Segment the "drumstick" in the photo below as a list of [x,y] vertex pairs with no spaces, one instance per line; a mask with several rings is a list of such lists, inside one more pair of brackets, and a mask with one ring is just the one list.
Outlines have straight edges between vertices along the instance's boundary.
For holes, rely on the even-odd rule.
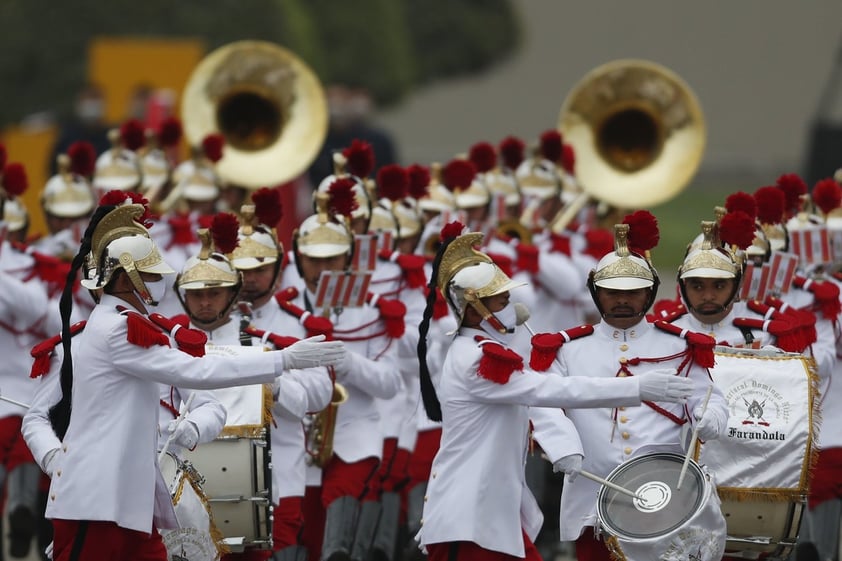
[[183,411],[176,419],[176,423],[172,431],[168,437],[163,447],[159,453],[158,462],[160,463],[163,458],[166,454],[174,438],[176,430],[185,417],[187,413],[189,413],[192,402],[196,392],[192,392],[184,404]]
[[0,395],[0,400],[8,402],[17,405],[26,409],[30,409],[30,405],[24,403],[4,396]]
[[[698,435],[699,423],[697,422],[694,428],[690,442],[680,473],[677,485],[675,490],[680,490],[684,478],[687,470],[691,454]],[[706,410],[713,387],[713,382],[709,386],[704,399],[701,412],[700,421]]]
[[600,477],[592,473],[582,470],[581,469],[578,473],[582,476],[618,492],[632,497],[645,502],[645,498],[638,494],[634,493],[634,492]]

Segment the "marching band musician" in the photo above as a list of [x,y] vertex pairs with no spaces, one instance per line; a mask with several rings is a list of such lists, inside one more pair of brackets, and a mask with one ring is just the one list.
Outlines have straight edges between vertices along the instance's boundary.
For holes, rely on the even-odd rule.
[[136,151],[145,144],[145,134],[142,123],[135,119],[129,119],[121,125],[119,129],[111,129],[108,133],[108,138],[111,144],[109,149],[99,154],[95,162],[92,184],[97,197],[114,190],[129,192],[138,192],[142,186],[142,168]]
[[[144,207],[125,194],[109,194],[96,210],[73,262],[71,274],[75,274],[90,254],[89,266],[96,270],[93,277],[82,282],[88,290],[102,290],[102,296],[78,339],[78,353],[72,354],[68,319],[70,284],[62,296],[62,341],[61,400],[49,415],[61,444],[55,453],[47,516],[54,521],[54,559],[167,559],[157,528],[172,528],[174,517],[170,498],[155,461],[158,396],[157,382],[206,389],[232,385],[271,382],[289,368],[335,363],[344,353],[340,343],[302,342],[281,351],[235,358],[216,356],[195,357],[169,347],[170,337],[146,316],[147,306],[153,308],[166,290],[161,274],[172,271],[161,257],[143,222]],[[203,346],[205,338],[188,331],[182,343]],[[179,341],[179,330],[171,334]]]
[[[629,406],[651,399],[681,402],[693,389],[692,381],[661,372],[644,377],[607,380],[539,374],[524,365],[524,359],[509,346],[515,337],[516,313],[509,301],[509,291],[519,286],[505,275],[488,256],[474,249],[483,240],[480,232],[461,235],[462,225],[454,222],[442,231],[443,244],[434,267],[419,347],[422,393],[428,415],[443,422],[441,447],[433,463],[419,538],[431,561],[448,560],[541,559],[532,542],[542,521],[540,511],[525,483],[523,466],[528,445],[528,406],[547,407],[577,406],[582,407]],[[435,286],[443,292],[460,328],[448,351],[439,387],[435,390],[426,370],[426,324],[431,316]],[[570,435],[570,459],[582,453],[574,430]],[[572,460],[566,469],[576,471],[576,462]]]
[[[562,373],[574,374],[581,367],[593,378],[633,377],[653,372],[666,372],[694,381],[694,389],[686,405],[656,404],[648,401],[641,406],[620,406],[615,409],[567,409],[567,415],[578,429],[584,448],[583,468],[603,478],[621,463],[648,447],[681,448],[681,426],[688,422],[698,425],[700,438],[707,440],[716,438],[725,430],[728,414],[727,405],[720,391],[713,386],[706,410],[702,411],[702,403],[712,383],[706,367],[712,366],[714,340],[705,335],[680,330],[662,322],[650,323],[643,319],[657,292],[658,277],[649,261],[640,256],[657,244],[658,232],[654,217],[644,210],[626,217],[626,223],[615,226],[615,250],[602,258],[592,273],[588,284],[603,321],[593,327],[587,326],[548,336],[540,334],[533,339],[533,344],[543,346],[558,361],[544,361],[548,367],[559,368]],[[595,536],[597,484],[588,479],[567,477],[561,499],[561,541],[576,541],[576,556],[581,561],[608,561],[611,557],[604,541]],[[713,542],[722,546],[705,552],[702,559],[718,559],[725,545],[724,517],[720,528],[706,528]]]
[[[247,303],[247,307],[235,309],[235,316],[239,321],[238,329],[243,344],[250,344],[249,333],[254,329],[267,333],[275,333],[290,337],[331,336],[331,330],[328,322],[314,316],[308,317],[288,301],[292,292],[279,289],[284,253],[274,228],[281,218],[280,195],[277,190],[261,189],[252,194],[253,207],[243,206],[238,246],[231,252],[232,264],[244,278],[244,289],[241,294],[241,302]],[[300,404],[293,404],[284,394],[283,387],[278,394],[278,401],[274,408],[273,425],[270,429],[272,464],[273,541],[274,557],[277,561],[305,561],[308,553],[301,540],[301,531],[304,520],[302,505],[305,493],[306,461],[306,441],[301,422],[307,414],[323,410],[330,402],[333,392],[332,382],[327,369],[312,369],[305,372],[295,372],[296,376],[287,382],[295,382],[303,399]]]
[[334,367],[337,382],[347,390],[347,399],[339,406],[335,416],[333,454],[319,470],[316,465],[308,467],[308,487],[305,502],[304,536],[311,560],[363,559],[368,554],[376,529],[380,510],[373,484],[383,452],[383,439],[376,399],[392,399],[401,389],[402,382],[396,358],[397,346],[395,338],[404,332],[404,307],[397,302],[369,294],[369,302],[360,307],[336,307],[316,308],[319,280],[323,271],[348,271],[354,247],[353,235],[345,221],[355,213],[354,185],[357,181],[349,177],[338,177],[328,189],[329,195],[317,194],[317,213],[304,220],[294,236],[293,245],[295,267],[288,267],[300,276],[290,284],[302,287],[290,302],[312,315],[321,315],[331,321],[334,339],[344,340],[349,353],[346,360]]

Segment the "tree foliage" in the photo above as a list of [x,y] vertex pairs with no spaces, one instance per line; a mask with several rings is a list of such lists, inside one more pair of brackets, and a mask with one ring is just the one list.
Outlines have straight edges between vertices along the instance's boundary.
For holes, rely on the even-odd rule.
[[259,39],[277,42],[299,54],[325,82],[341,82],[368,87],[381,104],[398,103],[413,87],[439,79],[482,71],[512,52],[519,44],[520,32],[515,12],[508,0],[359,0],[343,3],[327,0],[162,0],[127,1],[75,0],[68,2],[49,0],[3,0],[0,4],[0,21],[4,21],[4,31],[0,38],[0,78],[5,86],[5,103],[0,106],[0,125],[9,124],[28,114],[46,110],[66,113],[87,75],[86,57],[88,42],[96,36],[201,37],[210,49],[241,39]]

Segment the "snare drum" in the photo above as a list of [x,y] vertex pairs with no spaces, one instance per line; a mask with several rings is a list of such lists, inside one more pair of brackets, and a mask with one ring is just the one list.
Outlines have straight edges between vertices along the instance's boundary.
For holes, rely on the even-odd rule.
[[598,493],[597,512],[599,529],[607,535],[606,544],[616,557],[630,561],[650,561],[654,559],[669,561],[720,561],[724,551],[726,534],[725,522],[715,488],[708,473],[694,461],[690,460],[680,490],[677,485],[684,460],[683,456],[671,453],[652,453],[633,458],[614,469],[606,479],[641,496],[643,500],[631,497],[605,486]]
[[231,436],[225,436],[198,446],[194,451],[185,451],[185,457],[201,472],[204,479],[203,490],[207,496],[214,522],[224,538],[224,544],[236,553],[247,547],[257,549],[271,549],[271,476],[267,438],[250,438]]
[[195,561],[217,561],[225,549],[213,539],[217,534],[210,515],[210,508],[201,486],[201,478],[189,463],[181,461],[170,453],[166,453],[159,463],[160,469],[170,492],[179,528],[175,530],[163,529],[160,532],[163,542],[167,550],[169,560],[189,559]]

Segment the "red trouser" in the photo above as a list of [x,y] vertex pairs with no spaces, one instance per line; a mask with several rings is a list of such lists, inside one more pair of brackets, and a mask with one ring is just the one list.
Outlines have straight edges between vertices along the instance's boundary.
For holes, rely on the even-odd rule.
[[592,527],[586,527],[583,534],[576,540],[576,557],[577,561],[612,561],[610,553],[603,540],[595,538]]
[[303,497],[284,497],[279,500],[279,504],[273,508],[273,549],[277,551],[286,547],[299,544],[299,537],[304,521],[303,506],[302,508]]
[[485,549],[472,542],[457,542],[428,544],[426,548],[428,552],[428,561],[511,561],[521,559],[529,561],[542,561],[542,558],[529,537],[524,532],[523,536],[525,553],[523,558]]
[[21,434],[22,417],[14,416],[11,416],[0,419],[0,462],[5,466],[8,473],[14,470],[14,468],[23,463],[32,463],[35,461]]
[[410,451],[396,447],[398,442],[397,437],[384,440],[383,458],[376,476],[379,481],[381,492],[395,492],[408,482],[408,466],[410,458]]
[[151,534],[122,528],[113,522],[95,521],[80,521],[55,519],[52,521],[54,530],[54,561],[69,561],[75,545],[79,552],[75,559],[79,561],[167,561],[167,552],[156,529],[153,529]]
[[304,524],[301,535],[301,544],[307,548],[310,560],[320,559],[327,507],[339,497],[350,496],[362,501],[378,499],[372,491],[371,483],[379,465],[378,458],[368,458],[352,463],[346,463],[335,454],[323,469],[321,487],[307,487],[303,504]]
[[410,489],[419,483],[427,483],[431,470],[433,460],[439,449],[441,437],[441,429],[432,429],[423,431],[418,433],[415,448],[411,455],[407,468],[407,472],[410,480],[406,487]]

